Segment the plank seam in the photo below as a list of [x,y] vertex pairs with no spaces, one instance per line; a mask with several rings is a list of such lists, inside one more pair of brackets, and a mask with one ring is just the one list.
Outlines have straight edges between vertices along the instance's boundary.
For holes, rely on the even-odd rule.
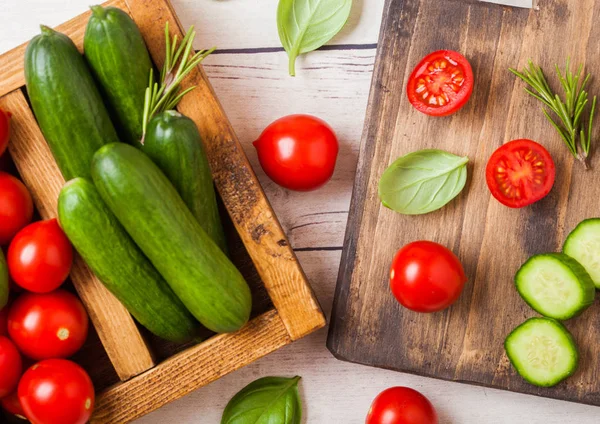
[[[272,53],[285,51],[283,47],[258,47],[254,48],[240,48],[222,49],[218,49],[211,54],[253,54]],[[337,51],[360,50],[367,50],[376,49],[378,44],[376,43],[371,43],[367,44],[349,44],[329,45],[323,46],[318,49],[320,51]]]

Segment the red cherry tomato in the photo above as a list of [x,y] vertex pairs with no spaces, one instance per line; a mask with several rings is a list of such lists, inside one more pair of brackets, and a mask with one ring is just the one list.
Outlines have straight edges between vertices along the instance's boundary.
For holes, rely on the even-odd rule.
[[26,420],[25,413],[19,401],[17,391],[15,391],[8,395],[0,399],[0,406],[8,413],[18,418]]
[[429,400],[419,392],[410,388],[404,387],[393,387],[383,391],[374,399],[366,419],[366,424],[438,424],[438,418],[435,409]]
[[466,281],[466,277],[462,265],[457,257],[448,249],[440,244],[429,241],[418,241],[409,244],[400,249],[394,257],[390,273],[390,287],[397,300],[405,307],[417,312],[433,312],[442,310],[453,304],[459,297]]
[[10,119],[12,115],[10,112],[4,111],[0,108],[0,157],[5,152],[7,147],[10,135]]
[[23,294],[14,301],[9,311],[8,324],[9,335],[14,342],[25,355],[33,359],[66,358],[77,352],[85,342],[88,331],[88,316],[83,306],[77,297],[65,290],[57,290],[53,292],[44,294],[28,293]]
[[65,281],[69,274],[73,259],[73,248],[55,218],[51,220],[36,222],[22,229],[14,238],[9,247],[8,256],[8,265],[12,279],[21,287],[34,293],[45,293],[56,289]]
[[28,419],[37,424],[85,424],[89,419],[93,410],[95,397],[92,382],[86,372],[78,365],[71,361],[60,359],[49,359],[40,362],[29,368],[22,377],[18,387],[19,400]]
[[0,311],[0,336],[7,336],[8,334],[7,324],[8,320],[8,316],[9,306],[7,305],[1,310]]
[[281,186],[292,190],[303,191],[313,190],[325,184],[333,174],[339,148],[336,136],[332,129],[323,121],[315,117],[307,115],[290,115],[279,119],[268,126],[254,143],[257,150],[260,163],[264,171],[273,181]]
[[4,336],[0,336],[0,398],[9,395],[16,388],[22,372],[22,360],[19,352],[11,340]]
[[33,204],[30,193],[20,180],[5,172],[0,172],[0,245],[4,245],[8,244],[18,231],[31,222],[33,215]]
[[489,159],[486,169],[486,179],[488,187],[495,198],[502,204],[511,208],[519,208],[529,205],[542,199],[551,191],[555,180],[555,165],[548,151],[541,145],[533,141],[525,139],[521,139],[508,142],[496,150]]
[[458,52],[447,50],[441,50],[432,53],[423,58],[413,71],[409,79],[407,87],[407,93],[410,103],[419,111],[431,116],[445,116],[455,113],[466,104],[472,94],[474,82],[473,72],[471,66],[466,58]]

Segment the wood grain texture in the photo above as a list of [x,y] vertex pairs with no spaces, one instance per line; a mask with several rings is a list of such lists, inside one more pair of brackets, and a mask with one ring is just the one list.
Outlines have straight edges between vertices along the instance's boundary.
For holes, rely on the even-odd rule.
[[[178,108],[180,112],[191,118],[197,125],[206,147],[215,183],[227,210],[270,295],[273,302],[292,339],[296,340],[325,325],[325,319],[316,298],[274,213],[210,84],[200,65],[182,84],[182,89],[193,85],[197,87],[191,94],[183,98]],[[181,26],[173,9],[167,0],[127,0],[127,4],[143,35],[156,65],[161,68],[164,58],[164,25],[170,23],[171,35],[183,36]]]
[[[87,310],[99,336],[121,380],[126,380],[145,371],[154,366],[152,357],[131,316],[118,300],[111,294],[93,274],[77,254],[70,275],[76,289]],[[0,108],[13,112],[9,152],[23,180],[30,192],[40,216],[44,219],[55,218],[57,213],[57,200],[64,181],[23,94],[19,89],[0,98]]]
[[163,362],[151,370],[127,382],[119,384],[103,393],[97,401],[95,412],[90,423],[100,424],[125,424],[176,399],[272,352],[292,342],[285,327],[276,310],[271,310],[253,320],[238,332],[216,336],[177,355]]
[[[2,79],[0,79],[0,97],[12,91],[25,85],[25,81],[23,59],[28,42],[17,47],[5,53],[0,56],[0,75],[2,75]],[[88,11],[54,28],[58,31],[69,35],[80,51],[83,51],[83,39],[87,22],[91,13]],[[118,7],[126,10],[127,8],[124,0],[109,0],[103,5]]]
[[[553,389],[537,388],[524,382],[511,367],[502,348],[507,333],[534,313],[519,297],[513,285],[514,273],[531,254],[560,250],[566,234],[582,219],[598,215],[597,199],[600,195],[600,178],[597,170],[586,172],[577,165],[540,111],[539,104],[523,92],[523,85],[506,70],[510,67],[524,67],[529,58],[549,70],[569,55],[574,63],[583,63],[590,69],[598,69],[600,44],[592,22],[600,17],[600,2],[594,0],[545,2],[537,12],[476,2],[424,0],[389,0],[386,5],[378,54],[339,277],[328,346],[338,358],[423,375],[590,404],[600,405],[600,370],[593,350],[600,342],[598,305],[593,306],[582,316],[567,323],[581,350],[580,368],[574,376]],[[468,186],[457,199],[439,212],[415,217],[403,216],[383,207],[377,197],[377,183],[384,169],[397,157],[420,148],[439,148],[471,157]],[[460,299],[451,309],[435,314],[417,314],[400,307],[388,291],[388,269],[395,251],[407,243],[418,239],[430,239],[446,245],[458,254],[470,279]],[[532,138],[547,146],[555,161],[557,170],[556,186],[548,197],[530,207],[519,210],[508,209],[489,196],[484,175],[486,161],[497,147],[515,138]],[[404,93],[408,76],[421,57],[437,49],[452,49],[464,53],[473,66],[476,78],[474,95],[464,109],[450,117],[435,120],[419,113],[410,106]],[[460,27],[444,25],[448,22],[464,22]],[[594,93],[598,90],[597,82],[590,87]],[[596,154],[593,167],[600,163]]]

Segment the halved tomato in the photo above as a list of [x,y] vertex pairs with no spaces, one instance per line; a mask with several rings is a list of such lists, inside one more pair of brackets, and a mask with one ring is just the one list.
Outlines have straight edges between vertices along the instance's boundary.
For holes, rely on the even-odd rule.
[[472,94],[474,81],[473,71],[469,62],[464,56],[457,52],[449,50],[441,50],[432,53],[423,58],[413,71],[408,81],[407,92],[410,103],[419,111],[431,116],[446,116],[454,113],[464,106]]
[[548,151],[541,145],[531,140],[525,139],[521,139],[508,142],[496,150],[489,159],[486,169],[486,178],[487,184],[493,196],[501,203],[511,208],[520,208],[531,204],[540,200],[546,196],[552,188],[555,180],[555,165]]

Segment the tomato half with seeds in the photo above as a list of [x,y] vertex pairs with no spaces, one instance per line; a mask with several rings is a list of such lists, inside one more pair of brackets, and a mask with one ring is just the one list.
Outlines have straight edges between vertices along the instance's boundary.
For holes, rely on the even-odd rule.
[[500,203],[511,208],[519,208],[527,206],[544,198],[552,189],[555,179],[555,165],[548,151],[541,145],[531,140],[525,139],[520,139],[508,142],[496,150],[489,159],[486,169],[486,178],[487,184],[492,194]]
[[410,103],[419,111],[430,116],[447,116],[456,112],[466,104],[472,94],[474,82],[473,72],[470,64],[464,56],[457,52],[449,50],[440,50],[432,53],[423,58],[413,71],[408,81],[407,92]]

